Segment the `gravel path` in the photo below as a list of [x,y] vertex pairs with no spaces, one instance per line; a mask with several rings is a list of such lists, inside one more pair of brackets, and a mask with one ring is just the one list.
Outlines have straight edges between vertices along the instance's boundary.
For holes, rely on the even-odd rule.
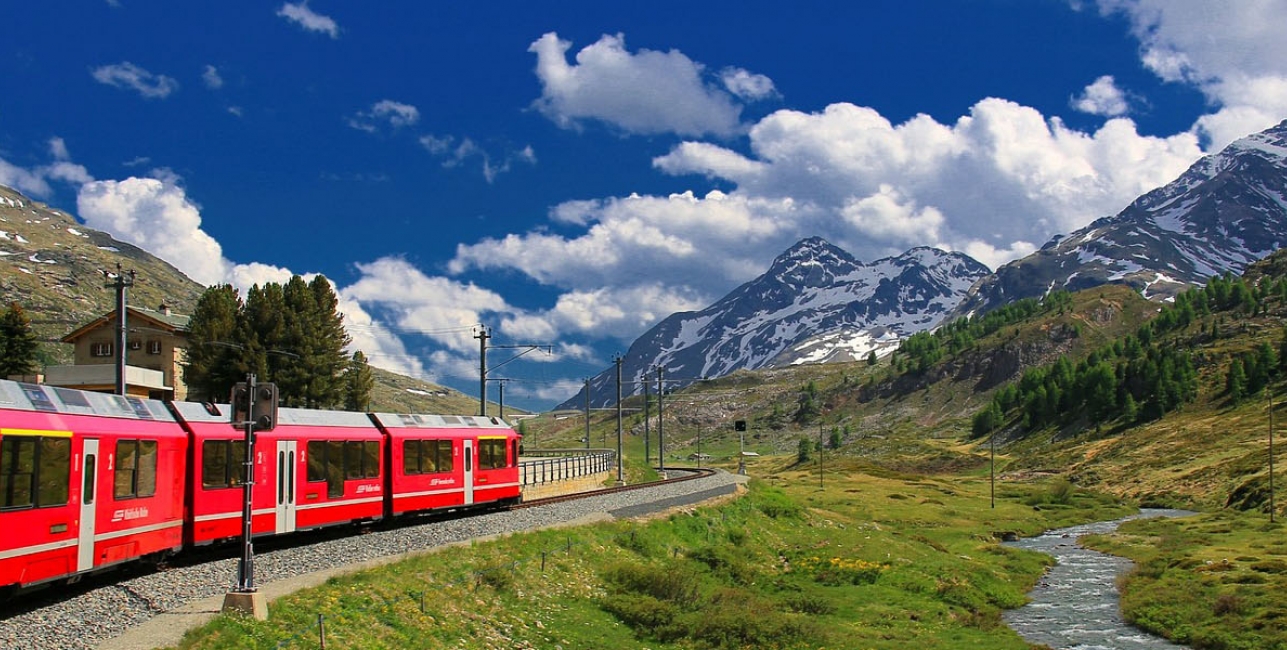
[[[728,494],[745,478],[719,472],[710,477],[647,489],[616,493],[540,507],[507,511],[351,536],[298,547],[257,553],[255,560],[256,584],[267,593],[274,584],[330,569],[341,569],[368,562],[482,537],[565,524],[595,516],[635,517]],[[62,601],[15,615],[0,612],[0,648],[30,650],[77,650],[126,646],[110,640],[163,614],[193,609],[195,603],[225,594],[235,581],[238,561],[234,558],[139,576]],[[157,644],[175,643],[183,631],[170,629],[173,639],[157,639]]]

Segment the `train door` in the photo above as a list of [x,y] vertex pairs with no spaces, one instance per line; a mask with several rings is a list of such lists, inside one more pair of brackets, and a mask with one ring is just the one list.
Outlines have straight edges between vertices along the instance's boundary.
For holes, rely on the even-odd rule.
[[464,504],[469,505],[474,503],[474,461],[473,454],[474,450],[473,441],[467,439],[463,441],[464,453]]
[[94,567],[94,543],[96,523],[98,458],[99,441],[95,439],[87,439],[83,441],[82,482],[80,514],[79,519],[77,571],[88,571]]
[[276,533],[280,534],[294,532],[296,525],[296,472],[297,442],[293,440],[277,440],[277,473],[275,511]]

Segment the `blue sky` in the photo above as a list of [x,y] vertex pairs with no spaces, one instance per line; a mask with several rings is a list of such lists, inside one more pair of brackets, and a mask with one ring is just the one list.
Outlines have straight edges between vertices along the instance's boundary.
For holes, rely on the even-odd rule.
[[674,311],[701,308],[765,270],[773,257],[800,239],[818,234],[869,262],[922,244],[966,252],[992,267],[1026,254],[1050,238],[1120,210],[1137,196],[1174,178],[1201,155],[1287,118],[1287,0],[1015,0],[863,2],[433,3],[412,1],[204,2],[54,0],[11,4],[0,48],[0,182],[159,255],[202,283],[283,281],[291,274],[323,273],[336,284],[356,346],[380,366],[475,392],[477,365],[476,324],[488,325],[497,344],[551,343],[554,354],[532,353],[495,372],[509,378],[506,402],[539,409],[563,400],[650,326]]

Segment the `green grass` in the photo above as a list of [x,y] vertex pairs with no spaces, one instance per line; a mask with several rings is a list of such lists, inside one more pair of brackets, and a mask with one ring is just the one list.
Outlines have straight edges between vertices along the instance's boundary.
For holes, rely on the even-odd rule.
[[1287,544],[1282,523],[1270,523],[1266,515],[1228,510],[1189,518],[1127,522],[1112,536],[1093,536],[1082,540],[1094,548],[1134,559],[1138,567],[1121,581],[1123,615],[1136,625],[1197,649],[1254,650],[1287,650],[1287,602],[1282,601],[1287,589]]
[[[853,463],[835,467],[820,490],[808,472],[775,468],[764,458],[754,471],[762,476],[745,496],[708,507],[690,508],[652,519],[528,533],[426,555],[394,565],[341,578],[271,603],[269,622],[224,615],[184,639],[180,649],[316,648],[321,615],[329,647],[344,648],[746,648],[1026,648],[1030,647],[1000,621],[1000,611],[1024,603],[1024,593],[1046,567],[1049,557],[999,546],[995,536],[1002,532],[1036,533],[1046,528],[1123,515],[1129,508],[1063,485],[1006,483],[995,509],[989,508],[987,480],[949,476],[866,474]],[[1034,509],[1028,502],[1048,502],[1052,493],[1064,501],[1058,508]]]

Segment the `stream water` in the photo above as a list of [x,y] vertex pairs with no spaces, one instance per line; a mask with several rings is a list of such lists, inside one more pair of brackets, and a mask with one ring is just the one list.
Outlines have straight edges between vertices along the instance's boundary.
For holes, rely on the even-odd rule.
[[1054,556],[1058,561],[1029,594],[1031,602],[1023,607],[1004,613],[1004,621],[1030,643],[1047,645],[1057,650],[1097,650],[1178,649],[1187,648],[1132,627],[1122,619],[1115,579],[1133,566],[1129,560],[1084,548],[1075,543],[1080,535],[1112,532],[1124,521],[1141,518],[1186,516],[1194,513],[1178,510],[1146,509],[1134,516],[1049,531],[1040,536],[1006,543],[1007,546],[1036,550]]

